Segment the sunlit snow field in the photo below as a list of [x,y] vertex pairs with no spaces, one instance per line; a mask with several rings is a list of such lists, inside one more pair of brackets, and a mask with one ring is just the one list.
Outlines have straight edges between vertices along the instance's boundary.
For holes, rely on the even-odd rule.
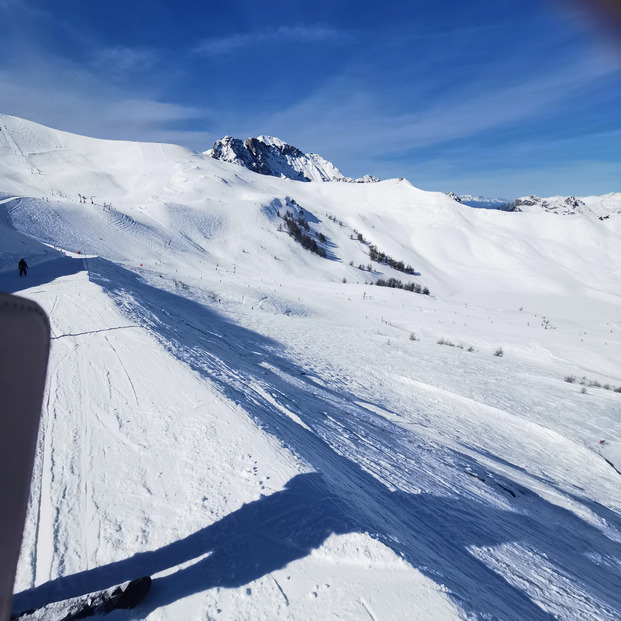
[[[79,137],[0,115],[0,289],[36,300],[50,315],[53,341],[29,513],[15,590],[15,612],[150,574],[154,579],[151,593],[137,610],[112,613],[110,619],[617,619],[621,617],[621,391],[621,227],[619,213],[600,221],[604,202],[593,198],[595,213],[572,216],[473,209],[399,179],[370,184],[299,182],[265,176],[170,145],[112,142]],[[308,252],[281,229],[286,209],[326,237],[326,259]],[[368,243],[415,268],[414,277],[369,260]],[[429,287],[429,296],[369,284],[390,276]],[[16,273],[21,256],[31,266],[26,279]]]

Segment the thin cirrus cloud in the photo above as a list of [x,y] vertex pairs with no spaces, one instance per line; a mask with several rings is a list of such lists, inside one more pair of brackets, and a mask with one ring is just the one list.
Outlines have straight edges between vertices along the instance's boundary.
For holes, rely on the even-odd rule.
[[[265,126],[277,127],[279,132],[299,140],[303,146],[307,143],[322,143],[330,149],[341,152],[343,143],[354,152],[364,149],[364,145],[373,144],[376,158],[414,149],[421,149],[451,140],[465,139],[481,132],[517,123],[524,123],[541,115],[553,115],[559,104],[590,87],[595,81],[610,79],[616,72],[616,66],[593,63],[592,59],[585,58],[561,70],[550,70],[547,74],[531,76],[518,82],[498,85],[473,93],[468,97],[454,97],[431,103],[419,103],[415,93],[404,93],[404,99],[412,103],[388,116],[384,112],[385,104],[375,93],[362,91],[345,76],[333,80],[310,96],[275,114],[264,122]],[[338,106],[332,105],[333,101],[340,101]]]
[[140,72],[145,72],[150,70],[159,62],[159,57],[153,50],[140,48],[134,48],[119,46],[99,50],[90,64],[97,69],[106,69],[108,72],[117,76],[126,76]]
[[292,41],[306,43],[338,43],[350,40],[351,34],[334,28],[319,26],[302,27],[292,26],[283,26],[279,27],[250,33],[239,33],[228,36],[205,39],[193,49],[193,53],[213,56],[230,54],[245,48],[262,45]]
[[[16,74],[6,69],[0,69],[0,112],[36,121],[50,127],[92,137],[183,144],[197,150],[205,150],[213,141],[213,137],[201,128],[210,112],[190,105],[175,104],[157,101],[147,96],[140,97],[126,92],[102,81],[87,72],[82,72],[77,84],[75,80],[76,69],[62,65],[62,72],[57,64],[47,62],[39,71]],[[45,106],[41,105],[41,88],[46,90]],[[178,128],[188,125],[195,127],[194,132]]]

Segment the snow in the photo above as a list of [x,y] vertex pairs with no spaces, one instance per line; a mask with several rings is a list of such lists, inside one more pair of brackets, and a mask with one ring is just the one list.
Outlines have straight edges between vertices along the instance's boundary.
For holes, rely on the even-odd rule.
[[257,137],[258,140],[266,144],[279,147],[284,147],[288,144],[276,137],[262,135]]
[[621,473],[621,442],[617,441],[609,442],[602,440],[600,443],[600,452],[604,457],[608,463]]
[[[152,592],[137,610],[112,613],[114,619],[485,619],[617,619],[621,614],[621,491],[619,469],[621,386],[621,215],[526,213],[475,210],[397,179],[370,184],[306,183],[266,176],[171,145],[94,140],[49,129],[0,114],[0,288],[35,300],[50,314],[53,342],[29,514],[15,588],[15,611],[105,588],[147,573],[154,578]],[[278,227],[287,208],[327,238],[327,259],[308,252]],[[416,268],[413,277],[376,262],[369,273],[368,243]],[[371,281],[392,277],[430,287],[430,296],[370,285]],[[18,277],[16,264],[23,255],[30,267],[27,279]]]

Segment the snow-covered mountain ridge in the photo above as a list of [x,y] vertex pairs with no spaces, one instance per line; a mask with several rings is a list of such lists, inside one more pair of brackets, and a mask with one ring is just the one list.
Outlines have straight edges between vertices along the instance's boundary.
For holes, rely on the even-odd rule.
[[621,213],[621,193],[610,193],[605,195],[581,197],[569,196],[558,196],[543,198],[533,195],[516,199],[508,204],[509,210],[520,212],[547,212],[562,215],[593,214],[602,219]]
[[506,199],[495,197],[490,197],[467,195],[455,195],[452,193],[448,193],[456,200],[461,203],[475,208],[494,209],[506,210],[505,206],[510,202]]
[[347,178],[330,162],[318,155],[313,153],[305,154],[294,146],[288,144],[277,138],[269,136],[249,137],[245,141],[227,136],[216,141],[212,148],[204,153],[210,157],[242,166],[260,174],[287,178],[298,181],[335,181],[355,183],[364,183],[379,182],[378,178],[367,175],[358,179]]
[[[31,503],[16,585],[15,611],[147,574],[154,576],[152,594],[134,613],[115,612],[115,619],[317,619],[321,618],[615,620],[621,615],[621,488],[615,466],[621,444],[621,368],[621,217],[602,220],[589,211],[566,219],[543,211],[516,214],[465,207],[442,193],[422,191],[403,179],[368,184],[306,183],[265,175],[173,145],[93,140],[0,114],[0,289],[35,299],[50,315],[53,339]],[[392,279],[430,287],[431,296],[372,284]],[[17,263],[23,256],[31,266],[26,278],[17,276]],[[289,218],[308,239],[291,235]],[[415,273],[394,268],[401,261]],[[326,256],[310,251],[315,242]]]
[[558,196],[543,198],[533,195],[519,198],[513,201],[509,201],[505,199],[466,195],[458,196],[453,193],[447,193],[450,197],[461,203],[472,207],[514,212],[526,212],[530,213],[545,212],[561,215],[594,214],[601,220],[608,218],[612,215],[621,213],[621,193],[611,193],[600,196],[577,197],[573,196]]

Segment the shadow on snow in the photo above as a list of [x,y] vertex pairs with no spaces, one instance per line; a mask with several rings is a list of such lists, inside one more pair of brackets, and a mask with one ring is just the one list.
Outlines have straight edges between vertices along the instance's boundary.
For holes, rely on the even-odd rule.
[[[107,587],[132,578],[172,569],[172,573],[154,580],[152,593],[139,610],[141,615],[182,598],[215,587],[240,587],[307,555],[333,533],[369,533],[438,584],[444,584],[455,603],[469,615],[511,619],[553,619],[522,590],[514,586],[475,557],[469,549],[514,544],[582,587],[598,605],[616,615],[621,608],[618,570],[593,558],[621,557],[621,545],[569,511],[552,504],[499,474],[493,473],[494,486],[485,490],[512,506],[508,511],[437,483],[438,494],[394,491],[353,459],[376,439],[381,450],[414,481],[435,475],[434,465],[422,450],[407,460],[396,449],[402,429],[364,407],[358,395],[348,394],[337,378],[324,387],[288,358],[279,343],[236,325],[206,305],[154,287],[133,273],[100,259],[89,261],[91,280],[103,287],[132,322],[149,328],[171,353],[217,385],[224,395],[244,408],[258,424],[313,467],[317,472],[295,476],[282,491],[245,505],[216,523],[152,552],[142,552],[118,562],[54,580],[14,596],[14,610],[22,610]],[[482,468],[472,457],[439,446],[437,464],[474,485],[488,485],[465,474]],[[312,431],[303,427],[282,411],[293,411]],[[350,441],[348,452],[337,442]],[[545,593],[546,581],[543,577],[539,586]],[[335,433],[334,421],[344,421]],[[516,583],[523,581],[518,570]]]
[[63,276],[75,274],[86,269],[82,260],[64,256],[54,258],[30,265],[26,276],[19,276],[16,261],[14,270],[0,272],[0,291],[8,293],[15,293],[27,289],[45,284]]

